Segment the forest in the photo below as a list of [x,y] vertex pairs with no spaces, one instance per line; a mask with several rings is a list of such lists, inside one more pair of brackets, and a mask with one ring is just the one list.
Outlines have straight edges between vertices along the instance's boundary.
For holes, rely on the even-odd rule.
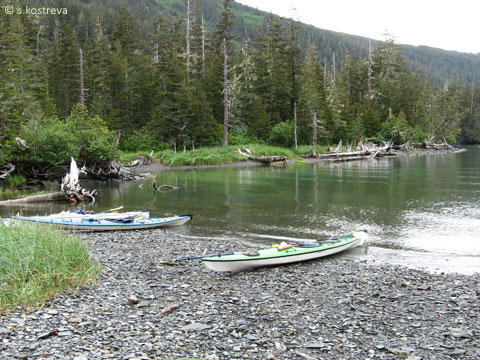
[[[356,142],[361,138],[394,139],[398,144],[410,140],[418,142],[433,138],[452,143],[480,143],[480,83],[458,76],[451,80],[428,71],[428,67],[420,66],[422,59],[412,61],[406,58],[404,49],[390,37],[363,48],[319,41],[310,28],[292,19],[284,19],[242,6],[230,1],[195,0],[87,1],[51,1],[48,6],[68,10],[54,15],[28,15],[19,13],[26,6],[43,7],[40,1],[0,1],[1,11],[0,20],[0,169],[13,162],[19,168],[42,168],[64,164],[72,157],[88,163],[103,163],[115,158],[118,151],[160,150],[165,149],[188,150],[200,147],[243,144],[268,144],[286,147],[313,144],[313,128],[317,129],[319,143]],[[3,9],[11,4],[20,11],[7,15]],[[433,58],[436,50],[428,48]]]

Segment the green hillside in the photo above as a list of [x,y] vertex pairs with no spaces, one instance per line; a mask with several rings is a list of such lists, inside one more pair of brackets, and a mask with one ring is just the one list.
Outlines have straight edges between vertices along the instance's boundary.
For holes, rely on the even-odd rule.
[[[132,12],[140,21],[140,32],[144,41],[149,41],[154,30],[154,24],[159,14],[171,19],[177,16],[185,17],[187,0],[58,0],[51,3],[57,3],[69,10],[67,19],[73,26],[83,26],[79,33],[79,41],[83,41],[84,34],[92,34],[96,18],[101,17],[104,24],[108,24],[107,33],[113,29],[114,16],[126,2]],[[401,49],[409,64],[412,71],[417,71],[423,76],[428,76],[432,82],[439,84],[447,80],[455,80],[459,77],[470,83],[474,83],[480,80],[480,54],[470,54],[444,50],[425,46],[414,46],[401,44]],[[362,60],[367,57],[369,45],[369,38],[320,29],[308,24],[297,23],[301,30],[300,39],[305,46],[311,38],[316,44],[320,58],[331,66],[334,52],[338,69],[345,60],[347,52]],[[232,31],[240,38],[248,37],[253,39],[258,37],[260,27],[265,29],[269,17],[268,13],[234,2],[230,5],[236,20]],[[222,0],[191,0],[192,11],[197,7],[201,8],[207,27],[211,30],[218,23],[222,6]],[[33,6],[44,6],[45,2],[41,0],[25,0]],[[273,15],[287,28],[290,20]],[[378,42],[372,39],[372,46],[376,46]],[[88,24],[80,25],[83,18]],[[53,36],[53,27],[49,31]],[[55,25],[50,21],[51,26]]]
[[[418,71],[423,75],[427,75],[432,81],[439,83],[449,80],[454,80],[459,77],[468,82],[473,83],[480,80],[480,54],[470,54],[444,50],[425,46],[416,46],[400,44],[402,51],[409,63],[412,71]],[[301,30],[301,40],[305,45],[310,38],[315,41],[321,59],[327,59],[327,63],[331,65],[334,52],[337,65],[344,63],[347,52],[361,59],[367,58],[370,39],[364,37],[321,29],[308,24],[298,23]],[[243,38],[245,31],[250,38],[258,37],[258,27],[265,27],[269,14],[265,12],[237,3],[232,3],[232,8],[236,18],[234,32]],[[205,19],[210,26],[217,23],[221,9],[221,0],[201,0],[199,3],[204,12]],[[186,1],[166,0],[157,0],[161,14],[171,14],[175,13],[186,14]],[[290,20],[275,16],[286,28]],[[379,43],[375,40],[371,40],[374,47]]]

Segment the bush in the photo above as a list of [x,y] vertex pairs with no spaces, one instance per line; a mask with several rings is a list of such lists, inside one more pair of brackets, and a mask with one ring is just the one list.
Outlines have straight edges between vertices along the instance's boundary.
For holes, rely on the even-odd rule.
[[77,161],[91,163],[104,163],[116,157],[116,149],[115,134],[109,130],[103,120],[98,116],[90,117],[84,107],[76,106],[71,114],[65,121],[54,117],[40,119],[36,125],[32,121],[23,127],[21,137],[30,145],[28,149],[17,147],[15,158],[17,162],[31,163],[35,162],[45,166],[59,166],[70,162],[70,158],[74,157]]
[[379,132],[376,137],[385,141],[389,141],[393,135],[395,144],[402,144],[406,142],[408,138],[412,135],[413,131],[411,127],[407,123],[405,115],[401,112],[397,117],[393,117],[381,125]]
[[121,137],[120,144],[120,149],[127,152],[145,151],[149,151],[156,148],[156,142],[154,136],[148,133],[146,129],[136,130],[131,133],[131,134]]
[[282,122],[276,125],[275,125],[271,132],[271,134],[268,140],[268,143],[273,145],[286,147],[290,147],[294,146],[295,139],[294,136],[294,124],[290,122]]
[[72,130],[75,133],[80,150],[78,160],[82,162],[99,163],[103,163],[116,158],[116,147],[115,134],[109,130],[104,121],[98,116],[90,117],[86,108],[80,105],[76,105],[73,110],[71,115],[66,119],[66,123]]
[[42,119],[38,122],[36,134],[34,131],[34,123],[29,123],[23,128],[22,137],[30,147],[30,149],[20,148],[15,159],[20,162],[36,162],[48,166],[58,166],[70,161],[70,157],[78,158],[80,151],[80,145],[77,137],[67,123],[55,117]]
[[414,129],[412,141],[416,143],[422,143],[423,141],[427,140],[428,136],[424,133],[420,126],[417,125]]

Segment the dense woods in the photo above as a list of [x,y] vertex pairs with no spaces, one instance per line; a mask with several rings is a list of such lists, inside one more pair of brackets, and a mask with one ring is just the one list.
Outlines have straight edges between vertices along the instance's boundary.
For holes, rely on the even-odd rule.
[[412,141],[419,142],[434,137],[452,142],[480,143],[480,83],[469,82],[460,76],[452,80],[440,81],[438,74],[428,75],[419,58],[409,63],[403,50],[391,37],[363,48],[348,45],[356,38],[335,45],[327,35],[322,39],[310,28],[290,19],[281,19],[225,0],[221,2],[196,0],[86,1],[51,1],[48,6],[67,9],[68,14],[46,15],[5,15],[3,7],[13,2],[17,8],[46,6],[38,1],[17,2],[1,0],[2,12],[0,19],[0,167],[12,162],[26,168],[58,165],[69,161],[71,155],[80,161],[101,163],[113,158],[117,150],[183,149],[224,144],[266,143],[288,147],[304,144],[320,143],[355,142],[362,137],[389,140],[393,135],[396,142]]

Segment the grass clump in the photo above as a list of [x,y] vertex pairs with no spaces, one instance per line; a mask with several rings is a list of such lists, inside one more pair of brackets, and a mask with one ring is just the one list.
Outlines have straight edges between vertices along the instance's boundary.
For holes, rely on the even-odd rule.
[[147,159],[150,155],[150,151],[143,151],[131,152],[119,151],[118,154],[118,161],[123,164],[126,164],[131,162],[135,160],[140,156],[142,156]]
[[[299,145],[297,149],[293,149],[293,150],[297,156],[304,156],[312,154],[313,148],[313,146],[309,145]],[[316,149],[317,153],[318,154],[322,154],[327,152],[329,148],[329,146],[325,145],[317,145]]]
[[16,188],[21,186],[26,185],[27,181],[26,177],[22,175],[17,175],[13,174],[15,175],[10,175],[8,176],[4,179],[5,183],[5,185],[9,188]]
[[20,306],[34,308],[42,305],[51,298],[67,290],[74,291],[83,285],[94,285],[100,270],[99,265],[92,260],[87,251],[85,243],[73,235],[47,225],[23,223],[13,221],[7,226],[2,222],[0,226],[0,308],[1,312]]
[[200,148],[186,152],[175,152],[171,150],[165,150],[160,152],[156,157],[164,164],[170,166],[195,165],[215,165],[248,160],[236,152],[237,148],[238,147],[231,146],[227,147],[222,147]]

